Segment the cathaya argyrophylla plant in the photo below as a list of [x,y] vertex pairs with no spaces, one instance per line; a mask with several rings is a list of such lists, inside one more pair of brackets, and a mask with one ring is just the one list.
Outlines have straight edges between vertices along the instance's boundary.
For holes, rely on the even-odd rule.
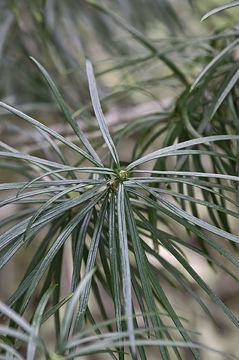
[[[10,225],[0,236],[0,265],[1,269],[13,257],[18,250],[36,242],[39,246],[31,260],[20,284],[5,305],[0,305],[1,312],[11,319],[10,327],[0,326],[2,359],[22,359],[19,350],[27,343],[27,359],[35,359],[36,350],[46,359],[72,359],[92,353],[105,351],[112,359],[146,359],[146,346],[156,346],[160,359],[182,359],[183,348],[188,348],[192,359],[200,359],[200,349],[218,352],[223,358],[236,359],[236,357],[211,349],[192,340],[197,334],[186,326],[184,318],[178,316],[161,283],[162,277],[174,287],[188,292],[212,321],[216,322],[203,297],[199,296],[190,285],[190,277],[231,321],[238,328],[239,321],[194,269],[184,253],[184,249],[189,249],[205,259],[213,269],[218,267],[235,278],[234,274],[226,268],[225,261],[239,268],[239,260],[217,241],[219,237],[236,245],[239,241],[237,236],[226,230],[228,216],[238,219],[238,202],[232,198],[237,193],[239,177],[235,174],[227,175],[228,163],[238,164],[237,144],[239,135],[216,135],[195,138],[170,145],[149,153],[146,145],[141,157],[121,166],[116,146],[108,130],[100,104],[91,62],[87,60],[86,67],[92,104],[107,150],[104,157],[99,156],[77,124],[49,74],[43,66],[33,59],[49,86],[65,118],[81,141],[84,149],[38,121],[13,107],[1,102],[1,107],[27,122],[39,131],[59,158],[59,162],[23,153],[2,142],[0,155],[10,163],[16,161],[22,166],[22,172],[27,181],[0,184],[0,189],[4,192],[15,189],[15,195],[1,200],[1,207],[11,204],[27,204],[32,205],[2,220],[0,226]],[[60,299],[63,246],[71,241],[73,267],[71,281],[71,295]],[[54,353],[50,352],[39,334],[39,328],[51,315],[55,318],[56,348]],[[201,165],[201,156],[206,156],[214,171],[210,172],[187,170],[182,166],[190,159],[197,164]],[[96,297],[104,322],[96,325],[89,302],[91,290]],[[190,235],[199,239],[200,248],[178,236],[171,230],[176,223]],[[36,291],[40,300],[29,324],[22,317]],[[114,308],[114,321],[108,318],[103,296],[99,289],[99,284],[112,300]],[[68,150],[73,150],[78,160],[76,164],[70,163],[58,143],[63,143]],[[174,171],[158,167],[169,158],[176,159],[177,166]],[[161,254],[160,248],[166,249],[181,266],[175,266]],[[199,206],[208,209],[210,221],[201,220]],[[210,255],[210,247],[222,256],[222,265]],[[44,311],[50,296],[54,298],[52,308]],[[60,308],[69,302],[62,320],[59,314]],[[90,329],[84,328],[85,319],[92,325]],[[100,327],[107,326],[107,332],[101,332]],[[152,164],[151,168],[144,168],[145,163]],[[81,166],[86,159],[90,166]],[[231,207],[222,207],[225,202]],[[216,172],[218,168],[222,169],[221,173]],[[200,191],[203,197],[197,196]]]

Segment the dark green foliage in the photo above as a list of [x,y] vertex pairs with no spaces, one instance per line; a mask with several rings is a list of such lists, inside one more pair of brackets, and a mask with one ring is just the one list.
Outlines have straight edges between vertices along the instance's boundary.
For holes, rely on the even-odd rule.
[[[73,140],[30,116],[24,110],[24,106],[12,106],[0,101],[2,111],[0,117],[10,122],[13,114],[16,122],[14,130],[21,134],[23,124],[33,128],[38,152],[35,156],[0,141],[1,168],[17,173],[21,170],[20,181],[1,183],[1,208],[13,203],[21,209],[14,214],[0,221],[3,231],[0,236],[0,269],[5,266],[19,250],[37,244],[21,282],[6,304],[0,303],[0,313],[11,320],[9,326],[0,325],[1,359],[22,359],[22,350],[28,359],[35,359],[39,352],[42,358],[54,360],[72,359],[89,354],[105,352],[110,359],[147,359],[147,346],[154,346],[161,359],[183,359],[183,348],[189,349],[192,359],[202,359],[201,351],[211,351],[229,359],[237,359],[235,355],[226,354],[194,341],[197,331],[188,328],[187,321],[178,314],[171,301],[164,284],[168,283],[176,291],[186,291],[198,304],[210,320],[217,324],[217,320],[204,296],[191,287],[191,279],[232,323],[238,328],[239,320],[198,273],[186,255],[188,249],[204,259],[207,266],[224,271],[236,281],[239,264],[237,257],[239,236],[233,233],[231,224],[239,218],[239,157],[238,63],[234,53],[238,45],[238,30],[218,32],[208,37],[185,40],[173,36],[161,45],[147,36],[148,17],[153,20],[159,16],[171,35],[185,31],[182,20],[169,1],[149,1],[144,15],[139,10],[144,1],[113,1],[111,10],[108,6],[91,0],[79,2],[29,1],[11,1],[11,13],[6,3],[0,6],[9,15],[2,27],[3,38],[0,42],[0,57],[4,41],[12,36],[8,31],[14,23],[21,29],[24,10],[34,24],[37,52],[46,44],[45,63],[51,58],[56,62],[57,53],[64,53],[62,38],[52,29],[52,21],[65,12],[66,27],[72,26],[71,36],[79,25],[82,43],[86,29],[81,25],[90,20],[95,26],[92,30],[97,39],[114,58],[113,65],[98,72],[98,76],[120,70],[120,83],[131,68],[135,84],[116,87],[112,93],[100,99],[91,62],[86,59],[86,75],[88,80],[91,105],[85,84],[80,86],[82,105],[77,111],[76,100],[64,88],[62,96],[51,76],[49,71],[36,59],[32,59],[49,87],[55,102],[75,136]],[[105,100],[137,91],[150,91],[150,96],[157,98],[157,86],[162,83],[177,90],[169,108],[138,116],[112,133],[108,129],[101,105]],[[72,258],[71,294],[61,298],[62,274],[64,269],[63,252],[70,242]],[[29,111],[36,110],[36,104],[49,97],[31,63],[28,87],[39,90],[39,97],[33,90]],[[55,352],[51,353],[39,333],[40,326],[54,316],[56,343]],[[84,113],[86,131],[97,128],[92,123],[92,110],[95,115],[102,139],[92,145],[76,119]],[[120,143],[125,135],[137,137],[129,162],[120,160]],[[80,67],[73,53],[58,58],[64,69],[71,70]],[[91,295],[95,295],[103,322],[96,323],[89,300]],[[111,34],[121,30],[130,40],[115,47]],[[37,295],[39,299],[29,324],[24,320],[25,312]],[[81,79],[86,77],[82,69],[80,77],[66,78],[72,85],[70,93],[76,94]],[[155,80],[147,69],[161,62],[163,70],[160,77]],[[181,266],[172,265],[161,253],[162,248],[166,249]],[[105,293],[111,301],[115,313],[111,317],[104,300]],[[204,17],[239,4],[235,2],[208,13]],[[80,53],[90,56],[90,51],[86,43]],[[18,47],[22,46],[25,37],[20,33]],[[63,317],[58,314],[67,302],[67,308]],[[190,50],[200,48],[200,59]],[[11,52],[6,42],[5,61]],[[42,153],[39,145],[43,140],[46,147]],[[74,18],[79,10],[82,23]],[[6,96],[6,87],[2,84],[1,93]],[[163,139],[163,145],[158,149],[158,139]],[[50,297],[54,302],[46,309]],[[115,12],[118,7],[124,18]],[[202,70],[199,75],[194,63]],[[72,105],[76,110],[72,117]],[[4,128],[10,125],[3,121]],[[19,100],[25,99],[20,93]],[[81,65],[85,61],[82,54]]]

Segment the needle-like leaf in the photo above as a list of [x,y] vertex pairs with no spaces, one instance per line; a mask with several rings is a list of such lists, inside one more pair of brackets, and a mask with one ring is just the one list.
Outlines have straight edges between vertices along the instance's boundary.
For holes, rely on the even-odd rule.
[[40,129],[46,132],[50,135],[59,140],[66,145],[72,149],[79,153],[85,158],[89,160],[90,162],[95,164],[95,165],[99,166],[99,164],[92,156],[88,154],[76,145],[71,142],[61,135],[59,134],[55,131],[49,128],[45,125],[41,123],[17,109],[13,107],[2,102],[0,102],[0,107],[4,108],[10,112],[35,126],[35,127]]
[[69,334],[70,329],[72,325],[72,322],[75,310],[81,294],[84,290],[87,284],[90,280],[94,272],[94,269],[91,269],[85,276],[79,284],[76,289],[69,303],[64,316],[63,325],[60,336],[58,341],[59,351],[59,352],[63,351],[65,345]]
[[201,20],[202,21],[206,20],[207,18],[217,13],[233,7],[239,6],[239,1],[235,1],[228,3],[220,6],[216,8],[215,8],[204,15]]
[[100,103],[96,85],[93,69],[91,62],[88,60],[86,60],[86,67],[89,85],[89,87],[92,103],[98,123],[103,136],[106,143],[109,149],[113,159],[117,167],[118,169],[119,167],[119,159],[116,148],[112,139],[105,121],[102,109]]
[[127,171],[131,170],[135,167],[143,163],[156,159],[162,155],[163,154],[187,147],[188,147],[205,143],[226,140],[237,140],[239,139],[239,135],[218,135],[216,136],[212,136],[204,137],[186,141],[173,145],[169,146],[153,152],[133,162],[127,166]]
[[[87,261],[85,273],[86,275],[91,272],[95,265],[96,256],[98,251],[99,242],[106,212],[108,203],[108,198],[106,196],[100,210],[96,225],[95,226],[94,231],[88,256]],[[77,313],[77,315],[74,326],[73,333],[76,333],[80,331],[83,323],[83,321],[88,304],[89,294],[90,294],[91,280],[89,280],[85,287],[83,292],[80,297],[79,306]]]
[[59,106],[63,113],[65,118],[70,124],[74,131],[88,151],[98,164],[98,166],[102,166],[103,165],[99,157],[87,139],[84,134],[79,127],[77,123],[72,117],[68,108],[62,96],[56,86],[54,82],[47,71],[37,60],[32,57],[30,57],[40,70],[42,74],[47,82]]
[[50,297],[56,286],[54,285],[48,289],[40,300],[33,317],[32,324],[33,330],[31,334],[30,333],[31,336],[28,343],[27,354],[27,360],[34,360],[35,356],[36,349],[36,345],[33,340],[34,340],[34,338],[38,336],[40,326],[44,310]]
[[136,351],[134,343],[134,333],[132,305],[131,281],[128,247],[128,243],[126,222],[125,201],[124,185],[120,183],[119,185],[117,202],[118,214],[118,231],[120,246],[121,255],[120,253],[122,279],[123,293],[125,314],[128,318],[127,319],[127,324],[130,335],[131,345],[132,343],[131,349],[133,358],[136,359]]

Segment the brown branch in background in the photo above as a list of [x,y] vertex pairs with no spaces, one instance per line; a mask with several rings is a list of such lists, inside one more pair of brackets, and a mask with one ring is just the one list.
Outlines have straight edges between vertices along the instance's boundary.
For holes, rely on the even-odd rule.
[[[108,126],[110,127],[112,132],[114,132],[122,128],[122,127],[133,119],[144,115],[148,115],[165,110],[165,108],[168,108],[171,102],[171,98],[167,98],[160,102],[150,102],[131,107],[123,108],[125,109],[114,108],[105,114],[105,118]],[[29,154],[33,154],[39,150],[39,146],[31,141],[33,140],[26,135],[23,134],[19,135],[8,135],[8,143],[15,147],[21,147],[21,151]],[[75,135],[73,135],[73,131],[69,125],[65,125],[61,124],[54,124],[50,126],[52,129],[62,135],[66,136],[66,139],[71,141],[75,143],[79,142],[79,138]],[[84,123],[80,120],[77,121],[80,127],[85,133],[86,137],[90,139],[96,139],[101,136],[101,132],[98,130],[88,130]],[[46,148],[50,148],[50,144],[44,140],[40,144]],[[0,134],[2,139],[4,135],[3,128],[0,123]],[[56,144],[60,146],[64,145],[60,141],[56,140]]]

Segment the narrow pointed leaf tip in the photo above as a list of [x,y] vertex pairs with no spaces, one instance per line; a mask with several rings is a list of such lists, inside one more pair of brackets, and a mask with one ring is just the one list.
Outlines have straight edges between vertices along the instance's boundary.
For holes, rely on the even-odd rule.
[[207,13],[201,18],[201,22],[202,22],[208,18],[209,17],[217,13],[233,7],[239,6],[239,1],[233,1],[235,2],[231,2],[227,4],[225,4],[213,9]]
[[104,139],[109,149],[113,159],[118,168],[119,168],[119,158],[114,144],[110,134],[104,118],[103,112],[101,107],[97,90],[95,78],[92,65],[90,61],[86,59],[86,68],[88,80],[91,99],[95,114],[101,131]]
[[73,119],[69,109],[54,82],[47,71],[34,57],[30,56],[30,58],[36,65],[41,72],[49,87],[50,88],[53,95],[62,112],[63,113],[66,120],[71,126],[76,135],[78,136],[82,143],[88,151],[91,156],[93,161],[95,162],[97,166],[101,166],[103,165],[99,157],[79,127],[76,121]]
[[239,70],[236,71],[236,72],[231,75],[233,76],[229,75],[224,81],[224,82],[219,90],[219,91],[212,104],[211,114],[210,115],[209,120],[211,121],[218,109],[221,105],[225,99],[229,94],[232,89],[236,84],[238,82],[239,76]]

